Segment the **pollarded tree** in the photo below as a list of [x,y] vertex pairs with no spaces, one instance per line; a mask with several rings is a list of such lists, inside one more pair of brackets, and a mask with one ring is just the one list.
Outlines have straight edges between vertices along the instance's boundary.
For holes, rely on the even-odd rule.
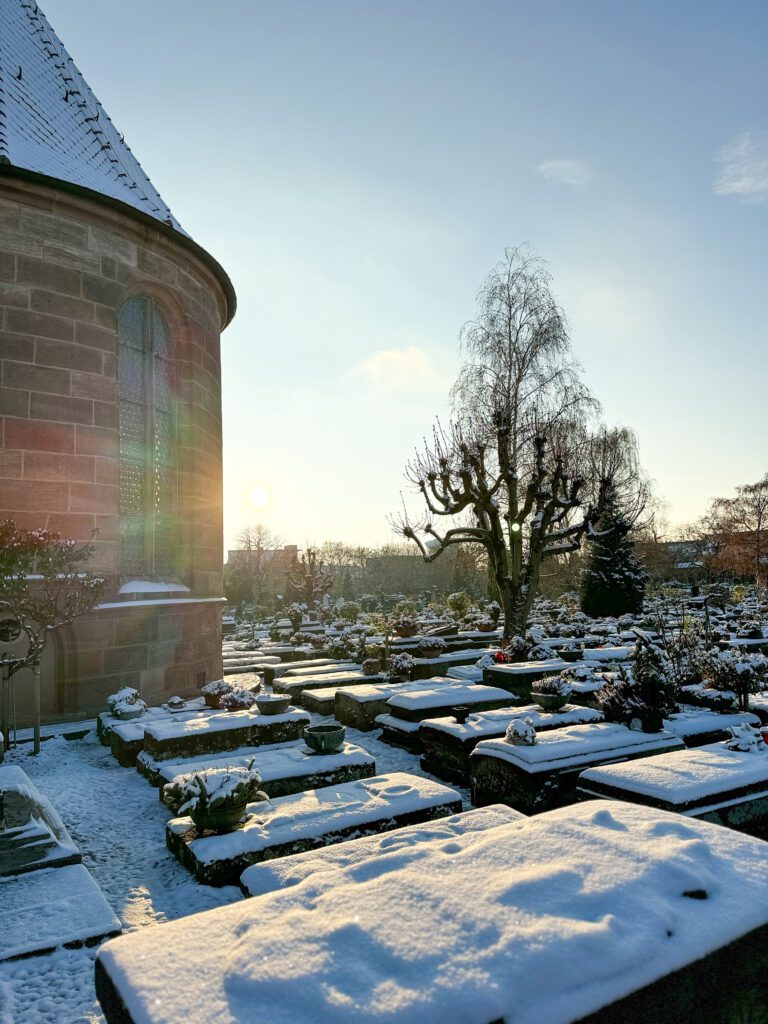
[[314,608],[317,602],[322,600],[323,596],[331,590],[333,583],[333,576],[325,567],[323,562],[318,558],[318,553],[313,547],[309,547],[294,564],[288,572],[288,582],[298,601],[306,603],[310,608]]
[[[425,561],[432,561],[451,545],[471,543],[484,547],[503,611],[504,638],[524,633],[545,559],[577,550],[583,538],[596,535],[612,476],[589,480],[584,473],[604,463],[611,474],[615,469],[612,459],[595,458],[595,443],[587,427],[598,406],[582,382],[578,365],[573,361],[564,317],[550,291],[550,278],[542,262],[525,250],[515,249],[491,272],[478,293],[478,318],[464,326],[460,335],[465,361],[453,391],[456,415],[448,430],[437,425],[431,443],[426,443],[406,468],[406,475],[424,498],[427,514],[415,524],[405,512],[395,528],[417,544]],[[447,519],[447,529],[437,530],[435,519]]]

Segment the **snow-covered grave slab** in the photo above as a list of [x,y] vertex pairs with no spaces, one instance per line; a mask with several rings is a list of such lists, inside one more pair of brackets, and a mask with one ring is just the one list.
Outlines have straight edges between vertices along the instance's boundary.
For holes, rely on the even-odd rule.
[[438,685],[416,692],[397,694],[388,699],[388,713],[395,717],[408,721],[420,721],[446,713],[455,706],[467,706],[477,711],[509,706],[511,702],[509,692],[499,688],[479,684],[452,682],[443,677],[437,677]]
[[532,683],[547,676],[557,674],[569,667],[569,662],[559,658],[553,658],[544,660],[494,665],[483,670],[483,679],[485,683],[503,688],[516,695],[524,697],[530,697]]
[[[138,722],[144,724],[153,721],[163,721],[169,719],[173,713],[174,720],[181,715],[188,717],[206,713],[207,709],[203,696],[188,700],[184,711],[171,713],[165,705],[148,707],[140,719],[134,719],[129,721]],[[111,732],[113,728],[126,723],[126,720],[114,716],[108,710],[98,714],[96,722],[97,735],[101,743],[107,746],[111,745]]]
[[[768,967],[768,848],[762,841],[706,823],[630,804],[595,801],[489,829],[481,841],[471,833],[440,844],[418,844],[314,874],[285,889],[118,938],[101,948],[96,963],[96,989],[108,1024],[327,1024],[447,1022],[529,1024],[684,1024],[762,1020]],[[757,1016],[733,1016],[742,1007],[758,1008]]]
[[225,835],[199,834],[189,817],[171,819],[165,828],[168,847],[200,883],[215,885],[237,884],[243,871],[251,864],[304,851],[354,837],[387,831],[403,826],[450,815],[461,811],[461,796],[456,791],[416,775],[397,772],[335,786],[325,787],[248,805],[248,816],[236,830]]
[[153,708],[149,708],[140,718],[124,721],[117,720],[105,734],[114,757],[122,767],[135,767],[140,752],[144,749],[146,729],[152,725],[159,725],[171,723],[175,726],[181,722],[194,721],[210,716],[220,715],[225,712],[216,709],[212,709],[204,705],[194,710],[175,713],[167,712],[157,715],[152,715]]
[[376,772],[375,758],[358,745],[346,743],[338,752],[319,755],[300,741],[292,744],[276,746],[266,750],[259,747],[247,754],[234,757],[227,755],[221,757],[171,763],[159,762],[160,795],[162,800],[164,786],[175,781],[185,781],[204,769],[253,766],[262,778],[261,787],[272,799],[308,790],[340,784],[374,776]]
[[439,679],[439,685],[421,691],[396,695],[387,701],[387,712],[376,717],[376,722],[382,729],[380,739],[388,744],[402,747],[415,754],[422,753],[418,724],[424,719],[446,715],[456,706],[464,706],[478,711],[511,706],[516,701],[507,691],[481,684],[453,682],[444,677]]
[[475,664],[474,665],[458,666],[449,667],[446,671],[446,676],[452,679],[467,682],[481,683],[483,680],[483,669]]
[[[302,707],[311,713],[322,715],[335,715],[336,698],[338,693],[353,693],[357,690],[369,691],[369,682],[371,686],[382,685],[387,685],[386,681],[387,677],[383,673],[365,677],[367,684],[357,683],[345,687],[331,686],[316,689],[303,691],[298,699]],[[403,684],[390,684],[394,686]]]
[[357,670],[336,672],[319,675],[284,676],[275,680],[274,690],[290,696],[292,704],[300,703],[303,699],[302,694],[307,691],[337,687],[364,684],[370,682],[371,678],[364,675],[359,667]]
[[592,766],[643,757],[684,748],[681,739],[666,732],[644,733],[616,723],[594,723],[556,729],[537,735],[537,743],[529,746],[511,744],[504,739],[480,740],[470,755],[470,770],[473,805],[505,803],[527,814],[548,810],[575,801],[579,773]]
[[453,651],[430,658],[415,658],[411,677],[416,680],[429,678],[434,675],[451,667],[474,666],[479,657],[489,654],[493,654],[497,649],[488,647],[478,648],[472,648]]
[[615,663],[627,661],[633,657],[635,649],[634,645],[626,646],[601,647],[589,649],[585,649],[583,653],[583,660],[587,662]]
[[80,863],[81,855],[58,814],[46,797],[40,793],[23,770],[15,765],[5,765],[0,768],[0,794],[5,827],[0,833],[0,876],[5,877],[34,871],[38,869]]
[[596,796],[626,800],[680,813],[756,834],[765,837],[768,820],[768,746],[756,753],[728,749],[724,744],[717,743],[692,749],[662,754],[635,762],[592,768],[581,773],[578,786],[579,796],[589,799]]
[[346,725],[365,731],[373,729],[378,716],[387,712],[387,703],[391,697],[404,693],[418,693],[453,684],[457,681],[444,677],[436,677],[418,682],[386,682],[348,688],[340,688],[335,691],[335,698],[332,710],[337,720]]
[[377,856],[392,856],[403,850],[411,851],[414,847],[427,848],[442,847],[459,836],[471,836],[478,842],[483,840],[485,832],[500,825],[524,819],[524,815],[504,805],[496,805],[462,812],[452,816],[393,830],[382,835],[367,836],[273,861],[266,861],[247,868],[241,876],[240,885],[246,896],[259,896],[298,884],[320,872],[326,872],[359,864]]
[[84,866],[77,864],[39,870],[29,874],[0,879],[0,961],[47,953],[58,947],[90,946],[108,937],[120,935],[121,923],[107,903],[97,884]]
[[664,722],[664,730],[680,737],[687,747],[694,747],[721,741],[728,738],[730,728],[746,723],[756,727],[760,726],[760,718],[757,714],[736,712],[720,713],[698,708],[673,713]]
[[283,714],[266,716],[247,710],[232,712],[222,712],[181,722],[172,721],[148,726],[144,734],[144,748],[150,757],[157,761],[194,757],[237,749],[243,747],[286,742],[302,738],[304,730],[311,720],[307,712],[292,708]]
[[603,721],[603,714],[595,709],[576,705],[567,705],[555,713],[547,712],[534,703],[520,707],[507,708],[470,714],[465,723],[459,723],[453,716],[425,720],[420,723],[419,738],[423,751],[420,764],[427,771],[449,781],[467,784],[469,777],[469,758],[472,751],[480,740],[503,737],[510,722],[516,719],[530,719],[536,731],[546,731],[556,728]]
[[359,673],[362,667],[359,663],[351,661],[340,661],[328,658],[319,658],[292,665],[286,666],[284,670],[278,674],[281,678],[288,677],[292,679],[296,677],[309,675],[313,676],[353,671]]
[[390,745],[400,747],[414,754],[420,754],[422,750],[419,734],[420,721],[408,721],[386,713],[377,716],[374,724],[382,730],[378,738]]

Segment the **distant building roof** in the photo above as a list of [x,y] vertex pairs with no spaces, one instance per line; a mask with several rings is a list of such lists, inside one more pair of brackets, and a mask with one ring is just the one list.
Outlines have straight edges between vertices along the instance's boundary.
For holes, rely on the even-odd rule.
[[0,0],[0,162],[91,190],[127,205],[185,234],[179,224],[113,124],[34,0]]

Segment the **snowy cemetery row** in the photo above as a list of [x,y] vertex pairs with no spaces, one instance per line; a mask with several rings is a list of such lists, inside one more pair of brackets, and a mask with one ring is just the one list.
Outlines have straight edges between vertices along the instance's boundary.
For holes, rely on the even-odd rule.
[[[542,604],[529,636],[504,645],[487,629],[430,638],[435,622],[421,621],[413,636],[380,638],[372,630],[326,629],[306,620],[288,643],[264,630],[240,630],[224,641],[225,667],[239,670],[205,686],[199,697],[150,708],[129,688],[114,695],[97,722],[97,737],[69,742],[70,778],[96,759],[113,797],[107,821],[113,825],[128,794],[126,826],[155,847],[156,865],[176,857],[180,898],[163,926],[138,929],[101,947],[95,961],[96,992],[109,1023],[383,1020],[540,1021],[725,1020],[767,1002],[764,989],[768,885],[768,749],[759,730],[768,719],[768,697],[759,690],[764,674],[762,608],[727,608],[708,621],[705,644],[697,608],[651,620],[591,621]],[[9,910],[0,975],[28,981],[17,958],[72,944],[93,944],[122,928],[96,882],[109,894],[116,882],[84,849],[86,865],[57,813],[18,767],[20,747],[0,772],[6,816],[2,874]],[[87,844],[95,809],[79,806],[78,824]],[[24,923],[44,898],[51,908],[32,928]],[[738,676],[749,676],[748,692],[723,686]],[[63,1019],[60,1006],[50,1018],[38,1007],[31,1020]],[[352,657],[374,653],[384,639],[386,657]],[[698,665],[712,669],[711,677],[696,679]],[[300,632],[323,639],[310,646]],[[87,987],[73,1001],[82,1008]]]

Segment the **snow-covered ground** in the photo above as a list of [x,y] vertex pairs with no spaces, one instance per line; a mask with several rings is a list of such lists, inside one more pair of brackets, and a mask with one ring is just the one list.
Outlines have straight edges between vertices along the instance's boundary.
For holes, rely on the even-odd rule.
[[[137,771],[120,767],[107,748],[98,743],[94,732],[82,740],[51,739],[44,743],[39,757],[29,756],[30,745],[23,745],[8,755],[5,763],[19,764],[54,805],[83,854],[83,862],[92,873],[127,932],[149,925],[168,921],[242,899],[240,891],[232,886],[219,889],[198,885],[165,848],[165,825],[171,813],[159,802],[157,792]],[[0,1024],[95,1024],[104,1020],[96,1000],[93,978],[96,950],[61,950],[45,956],[0,965]],[[346,738],[374,755],[378,772],[421,772],[417,756],[377,741],[377,732],[365,733],[348,728]],[[315,724],[334,720],[313,715]],[[467,791],[461,791],[465,806],[469,806]]]

